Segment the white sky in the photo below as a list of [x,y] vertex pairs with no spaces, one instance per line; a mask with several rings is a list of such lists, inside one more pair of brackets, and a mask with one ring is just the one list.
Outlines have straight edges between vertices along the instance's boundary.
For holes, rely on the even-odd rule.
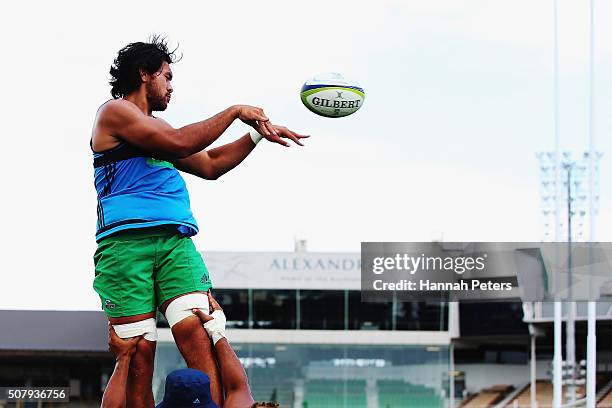
[[[4,146],[2,173],[0,309],[98,309],[98,299],[92,287],[95,216],[95,192],[88,140],[95,111],[109,97],[108,70],[117,50],[129,42],[144,40],[152,33],[166,34],[185,56],[175,67],[174,94],[168,110],[160,115],[177,127],[208,117],[234,103],[261,105],[273,121],[312,135],[305,148],[261,144],[242,166],[213,183],[186,176],[201,233],[194,240],[202,250],[292,250],[294,236],[306,237],[311,251],[358,251],[361,241],[428,241],[443,234],[446,241],[539,241],[541,236],[537,151],[553,149],[552,1],[352,1],[200,2],[177,6],[168,2],[10,2],[0,16],[0,33],[4,41],[2,117]],[[588,110],[588,2],[559,1],[560,57],[560,133],[563,148],[580,151],[587,148]],[[598,220],[598,240],[612,240],[610,137],[612,129],[612,2],[596,1],[595,128],[598,150],[605,152],[601,171],[601,214]],[[334,70],[359,80],[366,90],[366,103],[357,114],[340,120],[317,117],[300,104],[299,89],[308,76]],[[248,127],[237,122],[218,142],[226,143],[245,133]]]

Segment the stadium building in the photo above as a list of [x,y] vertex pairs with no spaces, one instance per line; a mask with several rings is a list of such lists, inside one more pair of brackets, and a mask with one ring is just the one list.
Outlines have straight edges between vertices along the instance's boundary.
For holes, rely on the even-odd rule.
[[[442,407],[447,394],[450,341],[448,306],[440,303],[362,303],[360,291],[360,253],[312,253],[304,252],[284,253],[208,252],[203,254],[213,280],[215,296],[224,309],[228,320],[228,337],[247,372],[256,400],[275,400],[285,407],[397,407],[409,399],[419,406]],[[163,392],[163,381],[168,372],[185,365],[175,346],[169,329],[160,327],[154,387],[158,400]]]
[[[216,296],[228,316],[228,336],[247,371],[256,400],[275,400],[287,407],[365,407],[374,408],[455,406],[478,407],[505,406],[520,401],[522,407],[529,400],[532,364],[532,338],[535,344],[533,361],[539,407],[551,406],[550,364],[553,352],[552,319],[545,317],[552,304],[538,304],[529,310],[537,314],[527,314],[517,291],[511,291],[505,299],[485,303],[407,302],[361,303],[360,253],[321,253],[299,252],[276,253],[234,252],[204,252],[203,256],[211,272]],[[610,304],[599,303],[598,380],[599,400],[612,400],[610,374],[612,370],[612,348],[605,339],[612,338]],[[166,374],[184,364],[165,322],[159,318],[160,331],[154,385],[157,399],[163,392],[163,381]],[[586,357],[584,316],[578,313],[576,339],[578,361]],[[496,276],[500,279],[511,279],[516,285],[516,276]]]
[[[262,252],[204,252],[203,256],[211,273],[216,298],[224,308],[228,321],[228,337],[247,372],[256,400],[280,402],[282,407],[305,408],[387,408],[498,407],[529,406],[532,372],[539,408],[551,407],[552,391],[550,368],[553,353],[552,304],[524,305],[514,291],[502,302],[447,303],[438,301],[367,303],[361,301],[360,253]],[[93,407],[99,405],[103,390],[113,369],[114,360],[106,350],[106,320],[103,312],[35,311],[0,311],[0,385],[71,386],[71,406]],[[598,407],[612,407],[612,344],[612,309],[610,303],[598,303]],[[153,386],[157,402],[161,400],[165,376],[171,371],[185,366],[164,317],[158,316],[159,337]],[[576,361],[585,359],[585,310],[579,303],[576,328]],[[19,406],[61,407],[44,403]],[[17,406],[0,400],[0,407]],[[579,385],[578,394],[585,388]]]

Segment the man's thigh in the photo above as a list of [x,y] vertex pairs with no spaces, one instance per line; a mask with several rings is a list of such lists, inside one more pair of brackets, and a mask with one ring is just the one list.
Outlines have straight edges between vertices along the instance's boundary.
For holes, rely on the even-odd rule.
[[158,248],[158,262],[154,281],[157,304],[158,307],[167,304],[169,300],[185,294],[198,292],[207,292],[212,286],[207,268],[199,253],[190,238],[177,235],[173,235],[160,244]]
[[94,256],[95,272],[93,287],[100,297],[102,308],[109,318],[115,318],[140,315],[155,312],[156,304],[154,283],[155,247],[155,239],[137,235],[123,234],[116,237],[109,237],[100,242]]

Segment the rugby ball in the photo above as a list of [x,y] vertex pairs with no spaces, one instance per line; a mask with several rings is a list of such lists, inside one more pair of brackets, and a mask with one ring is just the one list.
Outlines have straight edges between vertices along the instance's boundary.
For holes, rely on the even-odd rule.
[[327,73],[314,76],[306,81],[303,86],[300,94],[303,104],[311,111],[318,115],[333,118],[348,116],[360,109],[363,104],[365,96],[363,88],[357,82],[346,79],[340,73]]

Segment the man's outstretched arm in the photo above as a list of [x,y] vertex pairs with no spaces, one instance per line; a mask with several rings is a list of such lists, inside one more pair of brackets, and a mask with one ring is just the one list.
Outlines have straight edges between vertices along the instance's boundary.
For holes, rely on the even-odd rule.
[[111,324],[109,322],[109,349],[116,358],[116,362],[114,370],[104,392],[102,401],[101,408],[126,408],[126,394],[128,375],[131,359],[136,349],[137,344],[142,338],[142,336],[137,337],[126,340],[121,339],[115,332]]
[[[186,158],[177,160],[174,165],[179,169],[205,179],[214,180],[236,167],[255,149],[255,144],[250,134],[247,134],[233,142],[206,151],[202,151]],[[289,146],[289,144],[281,138],[286,138],[291,140],[302,147],[301,139],[309,137],[304,135],[300,135],[284,127],[280,126],[272,125],[278,136],[277,138],[266,138],[274,142]]]
[[223,386],[226,393],[226,399],[224,404],[224,408],[242,408],[249,407],[255,402],[252,396],[245,371],[238,358],[226,338],[222,338],[215,343],[215,350],[220,367]]
[[244,105],[235,105],[208,119],[176,129],[164,121],[146,115],[134,104],[125,100],[112,100],[103,105],[99,110],[95,126],[94,135],[107,135],[118,140],[123,140],[159,157],[168,158],[185,158],[202,150],[214,142],[232,123],[235,119],[239,119],[248,124],[267,137],[276,137],[267,117],[260,108]]

